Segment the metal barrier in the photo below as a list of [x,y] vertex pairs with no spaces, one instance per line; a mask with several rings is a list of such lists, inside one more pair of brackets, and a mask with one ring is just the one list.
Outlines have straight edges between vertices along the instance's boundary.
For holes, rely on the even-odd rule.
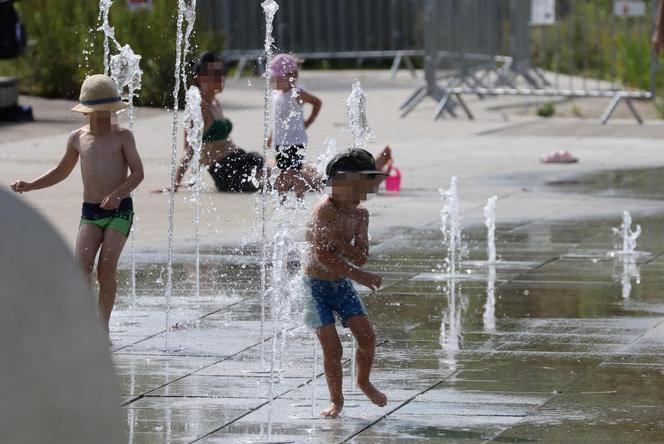
[[[423,0],[279,0],[279,9],[274,22],[274,35],[279,51],[292,53],[307,59],[356,59],[360,64],[363,59],[392,59],[392,74],[404,63],[414,74],[414,68],[411,57],[424,57],[421,23]],[[260,6],[261,0],[198,0],[199,17],[203,23],[224,37],[225,49],[222,56],[227,60],[239,62],[238,76],[249,61],[259,60],[263,51],[262,33],[257,31],[264,26],[264,17]]]
[[[648,100],[654,97],[657,66],[655,58],[650,56],[649,45],[657,1],[637,2],[615,2],[607,0],[561,0],[554,2],[556,19],[546,24],[538,24],[532,20],[531,0],[499,0],[488,2],[481,0],[424,0],[425,82],[402,105],[402,116],[406,115],[428,96],[439,102],[433,114],[434,120],[447,113],[454,116],[459,105],[470,119],[474,117],[461,96],[469,94],[483,96],[511,95],[545,97],[608,97],[613,98],[602,116],[602,124],[606,123],[619,103],[624,100],[638,123],[643,122],[633,105],[632,100]],[[494,63],[481,63],[465,51],[481,51],[485,59],[498,52],[505,51],[510,56],[493,56]],[[456,50],[455,63],[451,67],[441,63],[441,50]],[[475,15],[476,7],[487,14],[484,18]],[[482,36],[474,40],[468,37],[468,32]],[[614,10],[614,3],[624,9]],[[510,45],[505,45],[507,34]]]

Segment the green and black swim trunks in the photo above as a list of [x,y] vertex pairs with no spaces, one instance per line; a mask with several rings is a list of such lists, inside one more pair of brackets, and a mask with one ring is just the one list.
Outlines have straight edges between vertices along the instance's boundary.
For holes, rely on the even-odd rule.
[[131,198],[125,198],[120,203],[119,207],[114,210],[109,210],[101,208],[100,204],[96,203],[83,203],[82,210],[81,225],[86,224],[93,224],[98,226],[104,230],[110,228],[115,230],[128,237],[132,226],[134,213],[133,210],[133,203]]

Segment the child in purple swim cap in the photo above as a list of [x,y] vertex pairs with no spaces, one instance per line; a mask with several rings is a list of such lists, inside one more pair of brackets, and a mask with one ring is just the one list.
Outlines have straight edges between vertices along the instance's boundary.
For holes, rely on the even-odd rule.
[[[268,72],[273,90],[273,114],[274,118],[273,129],[268,142],[268,147],[274,143],[276,154],[276,162],[280,172],[275,182],[275,187],[283,198],[290,191],[294,191],[298,199],[302,200],[307,189],[318,189],[320,185],[320,179],[313,169],[304,166],[304,156],[308,140],[306,129],[316,120],[323,102],[317,97],[297,85],[298,71],[298,60],[290,54],[278,54],[271,61]],[[305,120],[304,111],[304,104],[312,105],[311,114]]]

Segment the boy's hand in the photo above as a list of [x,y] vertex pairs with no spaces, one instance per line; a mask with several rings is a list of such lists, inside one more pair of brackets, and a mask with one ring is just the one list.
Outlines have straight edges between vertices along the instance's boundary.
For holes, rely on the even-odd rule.
[[22,180],[18,180],[11,184],[11,189],[15,192],[21,193],[30,191],[31,189],[31,183]]
[[356,281],[360,284],[374,291],[378,290],[382,283],[382,277],[376,274],[364,271],[363,271]]
[[116,195],[115,193],[111,193],[102,200],[101,205],[100,203],[101,208],[108,210],[114,210],[118,208],[120,204],[121,200],[121,197]]

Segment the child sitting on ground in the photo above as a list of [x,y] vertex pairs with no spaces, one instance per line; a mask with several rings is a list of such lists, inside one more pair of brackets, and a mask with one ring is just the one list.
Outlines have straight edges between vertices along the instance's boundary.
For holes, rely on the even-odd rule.
[[327,166],[328,183],[332,190],[316,207],[307,226],[306,239],[310,249],[308,260],[304,267],[306,293],[305,306],[305,323],[311,328],[315,329],[323,350],[325,373],[331,400],[331,405],[320,414],[325,417],[334,418],[340,414],[344,403],[342,388],[342,370],[341,366],[342,348],[335,326],[335,313],[340,317],[343,325],[350,328],[358,344],[356,358],[358,371],[357,385],[373,403],[381,407],[387,404],[387,397],[372,385],[369,379],[375,353],[375,335],[365,307],[355,290],[351,280],[376,291],[381,286],[382,278],[361,268],[368,260],[368,231],[369,215],[368,210],[360,206],[369,193],[376,193],[379,184],[378,177],[385,174],[378,171],[374,159],[370,153],[361,149],[350,149],[336,155]]
[[143,166],[135,145],[133,134],[129,130],[118,127],[114,120],[114,112],[126,108],[128,104],[120,100],[116,84],[110,77],[103,75],[94,75],[87,78],[82,85],[79,104],[71,110],[86,114],[89,118],[89,124],[70,133],[64,156],[59,164],[40,177],[30,182],[19,180],[10,185],[15,192],[21,193],[53,186],[68,177],[80,157],[84,200],[76,247],[76,257],[86,274],[91,274],[98,250],[97,276],[99,283],[99,315],[107,332],[116,294],[116,271],[119,258],[131,229],[133,218],[133,204],[130,194],[143,180]]
[[[273,131],[267,144],[275,146],[277,166],[281,171],[275,182],[275,187],[282,197],[289,191],[294,191],[298,199],[303,199],[308,188],[313,189],[320,187],[319,179],[314,172],[304,166],[304,155],[308,141],[306,130],[316,119],[320,111],[322,104],[321,100],[303,89],[296,84],[298,76],[298,64],[296,59],[288,54],[280,54],[275,56],[270,65],[269,74],[272,86],[275,90],[273,98],[274,112],[274,120]],[[310,116],[305,120],[304,115],[304,104],[309,104],[313,107]]]

